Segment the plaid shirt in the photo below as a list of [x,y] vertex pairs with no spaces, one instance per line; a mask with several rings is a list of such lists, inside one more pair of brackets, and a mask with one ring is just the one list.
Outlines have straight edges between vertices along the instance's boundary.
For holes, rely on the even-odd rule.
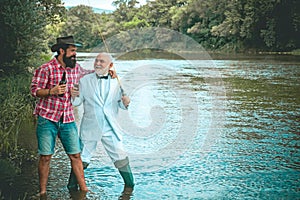
[[66,92],[62,98],[57,95],[53,95],[46,97],[38,99],[34,112],[35,115],[38,115],[52,121],[58,122],[63,114],[63,123],[67,123],[72,122],[75,120],[73,108],[71,102],[71,89],[74,83],[78,83],[80,78],[86,74],[93,72],[95,70],[84,70],[78,63],[73,69],[68,67],[64,69],[57,60],[58,59],[54,58],[48,62],[44,64],[36,70],[32,79],[31,86],[31,92],[32,96],[37,97],[36,93],[40,89],[50,89],[54,87],[58,84],[62,77],[64,71],[66,71],[67,84],[67,88]]

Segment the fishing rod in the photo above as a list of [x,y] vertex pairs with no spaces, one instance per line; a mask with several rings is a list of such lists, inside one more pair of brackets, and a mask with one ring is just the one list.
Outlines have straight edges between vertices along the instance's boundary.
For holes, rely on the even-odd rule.
[[[116,74],[116,78],[118,82],[122,95],[123,96],[125,96],[126,95],[121,83],[121,82],[116,72],[116,69],[114,65],[113,66],[113,70],[114,70]],[[108,46],[104,37],[100,29],[99,32],[105,47],[107,53],[110,53]]]
[[[115,67],[113,64],[113,69],[115,72],[116,78],[118,82],[122,95],[123,96],[127,95],[126,94],[123,88],[120,80],[117,74],[117,72]],[[107,44],[105,39],[102,33],[101,29],[99,29],[99,32],[105,47],[106,51],[106,52],[110,54],[110,51]],[[87,0],[88,2],[89,7],[91,7],[92,8],[90,3],[89,0]],[[98,21],[96,20],[97,25],[100,27],[100,25]]]

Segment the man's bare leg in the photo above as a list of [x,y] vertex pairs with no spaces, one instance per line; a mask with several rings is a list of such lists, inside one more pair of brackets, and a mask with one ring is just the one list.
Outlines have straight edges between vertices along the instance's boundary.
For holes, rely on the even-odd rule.
[[79,153],[77,154],[70,154],[69,157],[71,161],[71,166],[76,177],[81,191],[88,191],[88,189],[86,185],[84,174],[82,162],[81,158]]
[[46,194],[46,190],[49,173],[50,167],[50,162],[52,155],[40,155],[40,157],[38,167],[39,178],[40,188],[40,193],[41,195]]

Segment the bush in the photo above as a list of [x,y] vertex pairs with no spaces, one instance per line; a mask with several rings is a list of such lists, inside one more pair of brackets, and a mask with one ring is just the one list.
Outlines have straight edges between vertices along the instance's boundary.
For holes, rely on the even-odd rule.
[[0,151],[3,156],[7,155],[11,152],[16,150],[18,146],[18,135],[19,135],[22,122],[26,121],[33,122],[31,119],[33,119],[32,116],[34,101],[30,94],[29,88],[31,79],[31,75],[27,74],[21,75],[13,75],[1,77],[0,104],[1,108],[0,113],[0,136],[1,138]]

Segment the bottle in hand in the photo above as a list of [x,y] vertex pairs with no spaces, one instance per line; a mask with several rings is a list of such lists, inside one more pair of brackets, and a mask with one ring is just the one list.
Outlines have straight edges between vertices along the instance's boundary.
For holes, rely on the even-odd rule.
[[[64,70],[63,75],[61,81],[60,80],[59,85],[62,85],[67,83],[66,77],[66,73]],[[63,97],[65,95],[63,94],[59,94],[60,97]]]

